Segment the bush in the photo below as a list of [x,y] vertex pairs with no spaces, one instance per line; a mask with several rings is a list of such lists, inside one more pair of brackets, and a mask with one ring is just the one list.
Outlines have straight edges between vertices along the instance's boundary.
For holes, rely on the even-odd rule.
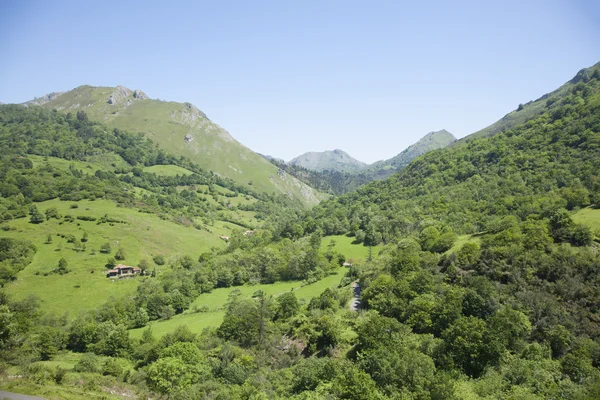
[[120,261],[125,260],[126,257],[125,252],[123,248],[119,248],[116,253],[115,255],[115,259]]
[[74,371],[79,372],[87,372],[96,373],[100,372],[101,364],[101,358],[93,353],[86,353],[76,364],[74,367]]
[[164,265],[165,263],[165,257],[162,255],[157,255],[153,257],[153,260],[156,265]]
[[101,246],[99,251],[102,253],[107,254],[109,254],[111,252],[111,248],[110,243],[107,242]]

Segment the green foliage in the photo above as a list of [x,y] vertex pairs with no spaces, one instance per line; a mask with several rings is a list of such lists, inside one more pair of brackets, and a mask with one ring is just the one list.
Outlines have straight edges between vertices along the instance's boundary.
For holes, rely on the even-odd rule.
[[110,254],[112,250],[110,245],[111,244],[107,242],[102,245],[99,250],[100,252],[106,254]]
[[70,272],[69,268],[68,267],[68,263],[66,259],[65,258],[61,258],[58,263],[58,265],[54,272],[59,274],[62,275],[66,274],[66,273]]
[[126,256],[124,249],[121,247],[119,247],[119,248],[115,254],[114,258],[119,261],[121,261],[125,260]]

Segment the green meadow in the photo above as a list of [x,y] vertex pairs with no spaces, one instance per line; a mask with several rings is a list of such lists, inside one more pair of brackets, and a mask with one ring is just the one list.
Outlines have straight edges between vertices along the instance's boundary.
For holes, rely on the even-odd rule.
[[600,235],[600,209],[590,208],[592,207],[588,207],[578,211],[578,212],[572,215],[574,222],[580,223],[589,226],[593,230],[596,237],[598,238]]
[[[19,273],[16,281],[6,285],[5,289],[13,298],[20,299],[34,294],[41,299],[43,311],[75,314],[82,310],[94,309],[112,296],[118,296],[134,291],[137,286],[136,279],[110,281],[105,277],[107,260],[121,247],[125,251],[126,259],[118,262],[135,266],[144,258],[150,261],[154,255],[163,254],[168,260],[183,255],[188,255],[195,259],[202,253],[214,247],[223,248],[226,244],[218,238],[219,233],[188,227],[164,220],[153,214],[143,213],[133,209],[118,206],[114,203],[106,200],[67,202],[56,199],[36,204],[42,214],[47,208],[56,207],[61,215],[70,215],[74,217],[74,222],[52,219],[39,224],[30,224],[28,218],[23,218],[4,224],[11,231],[0,231],[0,236],[29,240],[36,246],[37,251],[31,264]],[[99,218],[106,215],[123,223],[101,223],[76,219],[79,215]],[[65,258],[71,272],[65,275],[51,274],[61,258]],[[79,249],[58,234],[65,236],[73,235],[86,250]],[[111,247],[111,254],[99,253],[100,247],[107,242]],[[80,243],[85,231],[88,236],[88,242]],[[48,234],[53,242],[47,243]],[[158,273],[166,266],[158,267]]]
[[174,176],[181,175],[179,176],[190,175],[194,173],[182,167],[174,165],[153,165],[155,166],[145,167],[142,171],[149,173],[153,173],[159,176]]
[[[345,273],[346,269],[341,266],[335,273],[324,278],[317,282],[306,285],[301,281],[278,282],[273,284],[245,285],[245,286],[215,289],[211,292],[201,294],[192,304],[189,310],[168,320],[150,323],[154,335],[160,337],[174,330],[179,326],[186,325],[193,333],[200,333],[206,328],[218,327],[223,320],[225,313],[225,308],[229,295],[235,291],[239,291],[241,296],[249,297],[258,290],[262,290],[265,294],[276,296],[285,292],[293,291],[301,303],[307,303],[314,297],[319,295],[327,288],[337,287]],[[130,330],[132,338],[140,338],[145,328]],[[204,311],[194,312],[195,308]]]
[[445,254],[449,254],[454,253],[460,250],[464,245],[465,244],[469,242],[475,243],[479,243],[481,242],[481,238],[476,234],[472,234],[474,235],[464,235],[458,236],[452,247],[453,248],[448,249]]
[[[346,260],[350,260],[356,262],[361,262],[366,260],[369,255],[369,247],[359,244],[353,243],[356,238],[343,235],[336,235],[332,236],[327,236],[322,238],[321,245],[321,251],[325,252],[332,241],[335,243],[334,250],[342,254],[346,257]],[[375,257],[381,248],[383,246],[379,245],[372,248],[372,256]]]

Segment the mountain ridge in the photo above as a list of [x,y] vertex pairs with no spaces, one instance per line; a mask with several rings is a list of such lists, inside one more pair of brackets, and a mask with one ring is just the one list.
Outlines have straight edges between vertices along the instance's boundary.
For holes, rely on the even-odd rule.
[[212,171],[218,175],[229,178],[240,184],[246,184],[261,192],[287,195],[297,199],[307,206],[313,206],[326,196],[291,176],[279,172],[277,168],[259,155],[236,140],[223,128],[212,121],[194,105],[188,102],[163,101],[152,99],[141,90],[133,90],[124,86],[110,87],[83,85],[66,92],[54,92],[23,104],[36,105],[65,112],[75,112],[84,111],[89,118],[100,121],[111,128],[142,134],[156,142],[160,147],[174,154],[187,157],[204,169]]

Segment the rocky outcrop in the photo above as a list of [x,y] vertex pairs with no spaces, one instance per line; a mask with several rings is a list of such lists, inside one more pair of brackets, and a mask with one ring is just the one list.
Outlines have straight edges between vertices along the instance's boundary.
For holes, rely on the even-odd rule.
[[133,91],[123,86],[117,86],[113,92],[110,95],[107,100],[107,103],[111,105],[115,105],[123,103],[133,94]]
[[39,98],[36,98],[23,104],[27,105],[40,105],[40,106],[52,101],[61,95],[65,93],[66,92],[53,92],[48,94],[47,94]]
[[133,97],[137,100],[145,100],[150,98],[143,92],[144,91],[139,90],[135,90],[133,93]]

